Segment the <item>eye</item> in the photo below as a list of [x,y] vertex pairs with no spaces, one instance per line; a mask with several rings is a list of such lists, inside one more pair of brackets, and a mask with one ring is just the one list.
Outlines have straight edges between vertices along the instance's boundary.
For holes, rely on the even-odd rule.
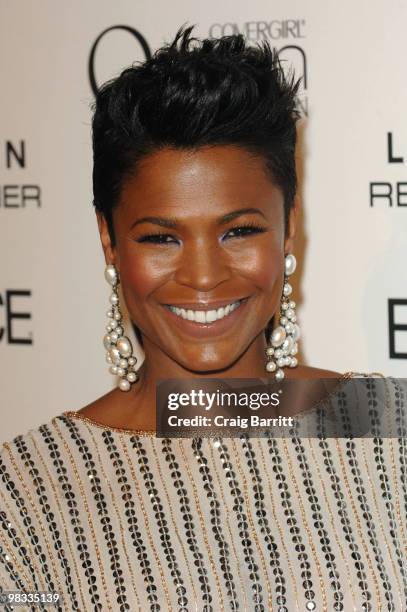
[[249,235],[261,233],[265,232],[267,230],[263,227],[249,224],[245,224],[231,229],[226,232],[225,236],[233,234],[231,237],[241,238]]
[[170,244],[176,242],[176,239],[172,236],[168,234],[159,233],[155,234],[151,234],[142,236],[135,241],[141,243],[148,242],[146,243],[161,244]]

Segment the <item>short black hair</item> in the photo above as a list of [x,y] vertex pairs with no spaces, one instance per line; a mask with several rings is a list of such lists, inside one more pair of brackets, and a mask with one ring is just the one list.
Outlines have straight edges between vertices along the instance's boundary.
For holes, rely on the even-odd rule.
[[123,179],[134,171],[139,160],[149,153],[161,148],[196,149],[206,145],[236,145],[263,156],[274,179],[283,191],[287,219],[296,191],[295,151],[297,110],[296,97],[299,82],[285,76],[276,52],[272,51],[267,40],[250,47],[242,34],[199,40],[191,35],[194,26],[182,27],[178,31],[173,42],[158,49],[151,59],[126,69],[116,78],[103,85],[97,94],[93,118],[93,152],[94,156],[93,179],[94,207],[106,217],[113,246],[115,242],[112,220],[112,210],[119,200]]
[[236,145],[262,157],[273,181],[281,188],[284,198],[286,228],[290,210],[293,206],[297,185],[295,158],[296,122],[299,117],[297,94],[300,81],[284,74],[278,55],[265,40],[255,46],[249,44],[241,34],[199,40],[191,35],[194,26],[180,27],[173,41],[159,48],[150,59],[127,68],[116,78],[103,85],[96,96],[92,126],[93,134],[93,182],[94,206],[106,219],[112,244],[115,245],[112,211],[119,201],[124,180],[135,172],[139,161],[148,154],[163,148],[194,150],[210,145]]

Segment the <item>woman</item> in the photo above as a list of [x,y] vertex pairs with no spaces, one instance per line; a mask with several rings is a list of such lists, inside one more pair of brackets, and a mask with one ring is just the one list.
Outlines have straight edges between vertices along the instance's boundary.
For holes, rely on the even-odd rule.
[[[3,446],[0,464],[0,585],[3,591],[46,591],[59,593],[58,610],[140,610],[145,611],[292,610],[406,610],[406,445],[403,431],[388,437],[302,439],[292,430],[285,436],[215,438],[200,436],[178,439],[156,437],[155,392],[159,379],[272,379],[278,381],[340,379],[322,401],[331,402],[337,391],[342,412],[350,394],[342,384],[357,376],[297,365],[299,330],[288,277],[295,271],[294,240],[297,210],[295,159],[297,84],[285,78],[278,61],[267,44],[251,49],[240,35],[195,43],[189,27],[142,65],[128,69],[98,93],[93,123],[94,163],[94,202],[106,265],[105,276],[112,289],[104,343],[111,372],[119,375],[119,386],[80,411],[61,414],[50,423]],[[140,368],[122,326],[120,301],[123,297],[146,357]],[[404,389],[397,382],[387,381],[387,405],[398,405],[399,425],[404,417]],[[377,379],[371,378],[358,389],[375,411]],[[320,396],[320,386],[315,382],[314,398]]]

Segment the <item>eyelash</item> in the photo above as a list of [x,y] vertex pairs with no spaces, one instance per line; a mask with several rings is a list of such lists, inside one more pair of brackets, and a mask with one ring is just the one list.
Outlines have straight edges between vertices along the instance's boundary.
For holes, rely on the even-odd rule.
[[[172,235],[168,234],[158,233],[156,234],[151,234],[140,237],[136,242],[142,243],[146,242],[156,244],[170,244],[171,242],[164,239]],[[226,234],[230,232],[235,232],[239,230],[250,230],[249,235],[253,234],[262,233],[266,231],[266,229],[257,225],[248,223],[240,225],[227,231]],[[242,235],[236,236],[234,237],[241,238],[248,234],[246,232]]]

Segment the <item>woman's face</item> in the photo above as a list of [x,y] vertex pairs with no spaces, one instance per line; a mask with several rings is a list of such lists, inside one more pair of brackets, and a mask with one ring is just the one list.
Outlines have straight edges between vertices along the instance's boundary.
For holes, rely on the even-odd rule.
[[104,219],[99,217],[99,226],[107,263],[114,263],[118,270],[123,293],[130,317],[142,332],[146,353],[159,350],[190,372],[206,372],[226,369],[239,359],[254,341],[264,344],[263,332],[269,320],[278,308],[283,285],[284,254],[292,250],[292,221],[288,239],[284,241],[284,215],[283,194],[266,173],[264,161],[235,146],[204,147],[196,152],[167,149],[152,153],[139,164],[136,174],[124,183],[120,202],[113,212],[116,246],[112,249]]

